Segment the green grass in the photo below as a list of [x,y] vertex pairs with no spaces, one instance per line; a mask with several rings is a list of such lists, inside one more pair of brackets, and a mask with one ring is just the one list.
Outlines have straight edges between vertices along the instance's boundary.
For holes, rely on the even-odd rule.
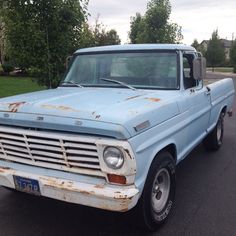
[[30,78],[26,77],[16,77],[4,76],[0,76],[0,98],[15,95],[30,92],[37,91],[45,89],[45,87],[40,86]]
[[[215,70],[215,72],[229,73],[233,73],[233,68],[231,67],[216,67]],[[212,71],[212,68],[207,68],[207,71]]]

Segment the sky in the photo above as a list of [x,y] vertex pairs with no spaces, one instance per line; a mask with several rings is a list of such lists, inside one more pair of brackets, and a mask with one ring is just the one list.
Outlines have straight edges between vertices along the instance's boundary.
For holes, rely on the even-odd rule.
[[[236,0],[170,0],[172,8],[172,12],[170,17],[170,21],[179,25],[182,26],[182,33],[184,37],[182,43],[187,44],[191,44],[195,38],[200,42],[211,37],[213,30],[217,29],[221,38],[226,38],[230,40],[232,39],[232,34],[236,39]],[[91,15],[89,21],[92,25],[99,14],[99,21],[105,25],[107,30],[114,29],[118,32],[123,44],[128,42],[128,33],[130,29],[130,20],[131,16],[135,16],[135,12],[145,13],[148,0],[90,0],[88,10]]]

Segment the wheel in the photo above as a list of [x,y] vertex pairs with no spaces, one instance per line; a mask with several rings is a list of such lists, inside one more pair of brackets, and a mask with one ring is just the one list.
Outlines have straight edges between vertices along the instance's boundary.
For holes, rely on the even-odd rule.
[[204,142],[203,142],[206,149],[210,151],[214,151],[218,150],[221,146],[223,142],[224,130],[224,115],[225,115],[222,111],[217,122],[217,124],[216,126],[210,134],[205,138]]
[[163,151],[157,155],[150,168],[146,181],[143,192],[138,204],[138,211],[139,221],[145,230],[154,231],[165,222],[172,208],[174,200],[175,192],[175,163],[173,158],[169,152]]

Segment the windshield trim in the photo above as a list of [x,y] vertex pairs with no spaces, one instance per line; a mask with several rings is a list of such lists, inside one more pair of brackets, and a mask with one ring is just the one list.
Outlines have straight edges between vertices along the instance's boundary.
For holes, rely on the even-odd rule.
[[[78,56],[91,55],[111,54],[117,54],[134,53],[138,53],[136,54],[143,53],[171,53],[176,54],[177,64],[177,84],[176,88],[153,88],[142,86],[140,86],[130,85],[136,89],[143,89],[162,90],[180,90],[180,81],[181,77],[180,72],[180,50],[175,50],[163,49],[165,50],[160,49],[150,50],[152,49],[137,50],[133,49],[135,50],[114,50],[104,51],[100,51],[94,52],[96,51],[86,52],[78,52],[74,53],[70,64],[64,75],[62,81],[61,79],[59,86],[57,87],[61,87],[61,82],[62,84],[65,80],[75,60]],[[84,87],[101,87],[108,88],[106,87],[120,88],[124,88],[124,87],[117,85],[119,86],[112,86],[100,85],[102,86],[96,85],[91,85],[86,86],[85,84],[79,84],[82,85]]]

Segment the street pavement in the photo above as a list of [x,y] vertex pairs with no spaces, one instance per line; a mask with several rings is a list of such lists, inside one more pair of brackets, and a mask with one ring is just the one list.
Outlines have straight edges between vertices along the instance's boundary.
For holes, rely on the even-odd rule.
[[[236,236],[236,115],[231,118],[226,117],[225,122],[225,130],[224,143],[221,149],[217,152],[208,152],[200,145],[183,161],[177,166],[177,180],[176,201],[171,215],[167,223],[155,233],[145,233],[139,229],[135,223],[134,212],[122,213],[116,213],[99,210],[87,207],[70,204],[45,198],[40,198],[24,194],[12,192],[0,187],[0,236],[51,236],[110,235],[147,235],[170,236],[174,235],[207,236]],[[208,73],[208,78],[216,78],[229,77],[224,75]],[[234,76],[234,83],[236,89],[236,76]],[[233,107],[236,112],[236,100]]]

